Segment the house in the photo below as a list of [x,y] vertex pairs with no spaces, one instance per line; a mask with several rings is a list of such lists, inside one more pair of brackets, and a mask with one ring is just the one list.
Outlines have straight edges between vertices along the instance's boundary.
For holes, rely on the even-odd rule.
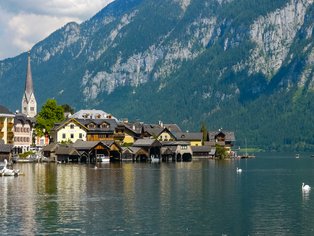
[[199,132],[176,132],[175,134],[174,132],[175,140],[177,141],[181,141],[190,142],[190,145],[193,146],[202,146],[203,142],[203,133]]
[[201,159],[202,158],[213,158],[215,157],[216,149],[215,147],[210,147],[212,146],[203,145],[205,146],[192,146],[193,157]]
[[117,121],[117,118],[116,118],[110,114],[105,112],[101,110],[97,110],[94,109],[90,110],[81,110],[77,112],[72,115],[68,116],[71,118],[80,119],[90,119],[94,120],[97,119],[113,119]]
[[229,152],[235,141],[235,137],[234,132],[218,130],[219,131],[212,131],[208,132],[208,143],[206,143],[210,146],[215,146],[216,144],[225,147]]
[[33,142],[33,129],[34,119],[31,118],[26,116],[26,115],[21,113],[17,113],[16,115],[15,113],[14,126],[14,142],[13,153],[16,154],[22,153],[30,150],[31,146]]
[[161,123],[157,125],[155,124],[144,124],[143,127],[143,131],[142,136],[145,137],[149,137],[154,138],[160,141],[174,141],[175,139],[175,137],[171,131]]
[[71,119],[66,120],[60,124],[55,124],[55,125],[51,130],[51,142],[55,142],[59,143],[64,142],[69,142],[73,143],[77,141],[77,140],[81,140],[86,141],[87,137],[87,133],[88,129],[81,123],[77,120],[73,118],[69,118]]
[[57,162],[67,163],[70,162],[79,162],[80,160],[80,155],[78,151],[70,144],[71,145],[67,145],[57,144],[57,150],[56,148],[55,154],[57,158]]
[[139,147],[135,147],[131,146],[132,147],[122,147],[122,161],[131,160],[133,161],[138,160],[147,160],[149,156],[148,150],[147,152],[144,148]]
[[40,148],[45,146],[49,144],[50,142],[50,138],[48,134],[46,134],[42,136],[37,136],[33,139],[35,139],[35,145],[36,147],[40,147]]
[[49,160],[53,161],[57,161],[56,151],[58,147],[58,143],[51,143],[43,147],[42,152],[44,157],[49,158]]
[[137,139],[141,138],[142,133],[143,129],[143,123],[139,122],[130,123],[126,122],[122,122],[124,123],[118,123],[116,128],[115,130],[114,139],[118,141],[122,145],[133,144]]
[[167,160],[172,159],[172,161],[191,161],[192,159],[193,154],[190,142],[184,141],[170,141],[166,142],[161,142],[162,146],[162,157],[164,161],[169,161]]
[[77,140],[73,145],[73,147],[77,150],[80,155],[80,162],[95,163],[100,156],[105,156],[110,158],[110,161],[114,161],[122,159],[121,158],[121,154],[122,150],[120,146],[116,143],[113,141],[87,141]]
[[14,142],[14,117],[16,116],[5,107],[1,105],[0,106],[0,140],[3,140],[4,144],[13,144]]
[[115,130],[117,126],[117,121],[114,119],[76,119],[83,125],[87,128],[86,139],[86,141],[106,141],[108,140],[113,141],[114,139]]
[[162,145],[158,140],[149,138],[143,138],[136,140],[132,147],[136,147],[141,148],[146,152],[144,153],[148,155],[147,156],[145,155],[138,156],[137,160],[143,161],[147,161],[151,159],[152,157],[157,158],[161,158],[161,149]]

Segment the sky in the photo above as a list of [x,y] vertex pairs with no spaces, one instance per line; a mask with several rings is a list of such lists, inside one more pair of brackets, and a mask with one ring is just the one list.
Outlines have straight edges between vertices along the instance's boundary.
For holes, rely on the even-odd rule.
[[29,50],[38,42],[50,35],[51,33],[60,28],[69,22],[75,22],[80,23],[90,18],[108,4],[115,0],[0,0],[0,60],[11,57],[15,57],[21,53]]

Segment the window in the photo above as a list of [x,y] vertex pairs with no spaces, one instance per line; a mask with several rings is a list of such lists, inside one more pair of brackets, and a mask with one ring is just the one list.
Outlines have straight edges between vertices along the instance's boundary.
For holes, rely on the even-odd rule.
[[79,133],[79,138],[82,139],[83,135],[82,133]]
[[62,139],[65,139],[66,138],[66,134],[64,132],[62,135]]
[[92,123],[91,122],[88,126],[88,128],[96,128],[96,126]]
[[72,134],[70,136],[72,140],[74,138],[74,134]]
[[74,129],[74,124],[71,124],[70,127],[70,129]]
[[30,111],[34,111],[34,107],[30,107]]

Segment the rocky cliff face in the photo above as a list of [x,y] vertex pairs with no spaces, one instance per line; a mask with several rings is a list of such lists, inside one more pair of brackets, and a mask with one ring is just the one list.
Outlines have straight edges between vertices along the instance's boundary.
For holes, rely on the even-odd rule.
[[276,74],[288,56],[290,48],[297,33],[303,25],[307,9],[314,2],[311,0],[292,0],[281,9],[277,9],[273,12],[268,13],[266,16],[260,16],[251,26],[250,34],[252,42],[256,43],[256,47],[251,52],[250,58],[248,62],[248,65],[250,69],[250,73],[255,73],[260,72],[264,74],[269,78],[270,78]]

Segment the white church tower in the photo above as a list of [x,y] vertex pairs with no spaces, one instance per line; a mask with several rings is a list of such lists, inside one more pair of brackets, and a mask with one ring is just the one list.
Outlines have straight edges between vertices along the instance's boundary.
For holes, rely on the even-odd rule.
[[28,52],[28,58],[27,73],[26,77],[25,90],[22,100],[22,113],[28,116],[29,117],[35,117],[37,114],[37,104],[34,93],[33,87],[33,83],[31,70],[30,57],[30,52]]

